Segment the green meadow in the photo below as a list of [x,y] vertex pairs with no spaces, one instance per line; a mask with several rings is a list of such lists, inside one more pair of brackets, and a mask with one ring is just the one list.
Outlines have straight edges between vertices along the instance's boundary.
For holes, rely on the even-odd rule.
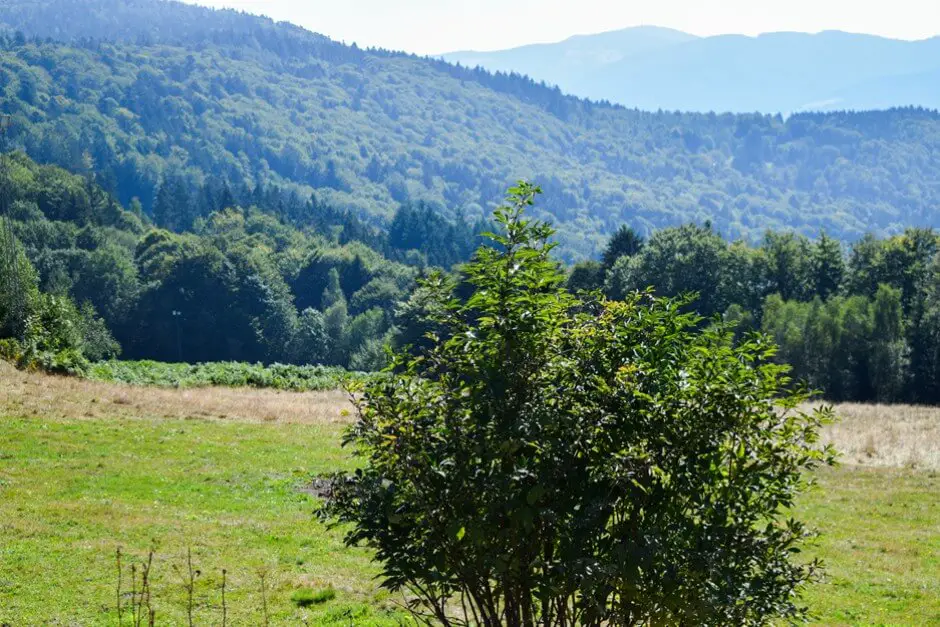
[[[340,530],[328,530],[314,516],[318,498],[305,489],[317,475],[351,467],[352,461],[339,444],[343,427],[341,400],[335,400],[335,419],[296,420],[268,415],[259,420],[215,415],[210,402],[191,417],[161,416],[134,395],[148,395],[148,389],[24,375],[2,370],[3,385],[17,390],[0,395],[0,625],[118,625],[118,549],[122,550],[121,600],[123,625],[132,624],[131,606],[151,549],[150,602],[157,624],[187,624],[190,608],[194,624],[222,624],[222,570],[226,570],[226,624],[400,625],[402,597],[380,590],[375,578],[378,570],[366,550],[344,547]],[[808,589],[806,599],[821,625],[940,625],[940,472],[931,469],[867,468],[846,465],[820,473],[820,486],[802,499],[799,514],[823,532],[811,553],[827,563],[827,581]],[[194,574],[192,602],[186,589],[187,551],[191,551]],[[44,390],[66,386],[49,397],[22,385],[24,381]],[[284,392],[270,402],[284,403]]]

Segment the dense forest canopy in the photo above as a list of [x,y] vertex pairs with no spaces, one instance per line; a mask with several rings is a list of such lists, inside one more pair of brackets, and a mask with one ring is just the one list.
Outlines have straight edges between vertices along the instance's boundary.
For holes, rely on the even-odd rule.
[[[190,206],[195,210],[184,234],[156,227],[138,204],[125,209],[89,175],[77,176],[55,166],[39,166],[21,153],[0,158],[3,210],[12,228],[30,303],[17,308],[15,291],[8,289],[13,263],[0,268],[0,338],[23,336],[10,312],[27,310],[64,335],[46,333],[36,340],[41,350],[54,354],[71,346],[94,360],[111,356],[194,362],[225,361],[337,365],[361,371],[383,366],[386,344],[422,346],[427,328],[419,322],[429,302],[415,281],[433,267],[453,268],[470,258],[487,223],[445,222],[429,205],[405,205],[396,212],[387,234],[319,201],[274,187],[232,191],[216,181],[194,191],[172,182],[158,192],[168,207]],[[757,245],[725,239],[710,225],[688,224],[654,231],[648,238],[623,225],[609,241],[600,261],[583,261],[568,269],[568,291],[600,291],[616,301],[652,287],[658,295],[694,297],[689,307],[709,320],[720,318],[735,323],[742,338],[752,331],[765,331],[781,347],[777,359],[794,366],[794,376],[834,400],[940,403],[940,236],[933,230],[912,228],[884,240],[868,235],[848,247],[824,233],[814,240],[789,231],[768,231]],[[300,224],[296,215],[317,215],[320,219]],[[0,251],[7,260],[9,241],[1,240]]]
[[[368,371],[384,364],[384,346],[394,335],[397,305],[408,298],[415,278],[430,264],[448,267],[468,257],[484,224],[447,223],[425,205],[406,205],[396,213],[388,236],[366,226],[350,215],[274,187],[237,191],[211,182],[193,191],[172,181],[160,188],[158,208],[166,204],[169,217],[189,220],[187,233],[176,233],[155,227],[138,204],[126,210],[89,175],[77,176],[55,166],[40,166],[21,153],[0,156],[0,212],[10,224],[30,287],[88,310],[88,320],[102,320],[127,357],[196,362],[220,360],[334,364]],[[0,272],[0,336],[17,336],[17,320],[4,325],[6,304],[17,296],[6,281],[10,267]],[[296,215],[319,217],[300,226],[283,222]],[[97,357],[114,356],[117,346],[104,351],[90,351]],[[10,241],[0,242],[4,260],[10,252]],[[180,217],[178,207],[191,207],[194,214]]]
[[613,299],[625,299],[652,286],[656,294],[667,296],[693,295],[690,308],[712,320],[721,318],[736,325],[739,339],[761,330],[780,347],[775,359],[792,366],[794,379],[822,393],[825,398],[839,401],[940,403],[940,238],[934,230],[913,228],[884,240],[868,235],[847,248],[825,233],[815,241],[791,232],[767,232],[757,247],[725,240],[710,227],[687,225],[659,230],[646,241],[625,226],[610,240],[603,262],[583,262],[574,267],[569,276],[569,290],[602,289]]
[[13,117],[9,141],[41,163],[54,163],[75,172],[96,171],[99,183],[128,207],[136,197],[147,214],[154,212],[161,183],[172,178],[194,188],[218,178],[234,190],[274,184],[323,201],[384,230],[402,203],[425,202],[452,222],[482,219],[510,181],[525,178],[539,181],[547,191],[540,215],[558,226],[562,257],[573,260],[598,254],[607,236],[626,221],[645,236],[667,226],[708,220],[726,237],[758,241],[766,229],[792,229],[813,237],[823,230],[839,240],[854,241],[869,231],[882,235],[898,233],[908,226],[938,226],[935,208],[940,194],[940,115],[917,108],[866,113],[803,114],[791,117],[642,112],[576,99],[520,76],[473,70],[404,54],[346,46],[298,28],[249,15],[154,0],[1,1],[0,24],[7,25],[0,47],[0,111]]

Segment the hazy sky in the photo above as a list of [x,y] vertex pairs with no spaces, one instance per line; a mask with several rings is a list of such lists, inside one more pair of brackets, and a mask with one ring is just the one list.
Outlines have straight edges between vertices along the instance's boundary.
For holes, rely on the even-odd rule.
[[877,34],[902,39],[920,39],[940,34],[940,0],[713,0],[217,0],[185,0],[207,6],[235,8],[294,23],[344,42],[428,54],[468,49],[487,50],[506,48],[530,43],[558,41],[574,34],[601,32],[640,24],[666,26],[700,35],[730,33],[753,34],[784,30],[813,32],[830,29]]

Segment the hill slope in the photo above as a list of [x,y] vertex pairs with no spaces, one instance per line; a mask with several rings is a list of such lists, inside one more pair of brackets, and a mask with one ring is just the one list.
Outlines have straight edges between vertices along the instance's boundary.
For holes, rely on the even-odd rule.
[[[9,140],[36,159],[79,171],[95,168],[100,183],[114,190],[125,204],[137,196],[148,211],[162,179],[224,179],[234,188],[273,183],[291,186],[385,226],[399,203],[425,199],[450,216],[478,217],[500,199],[507,183],[523,177],[537,180],[546,188],[541,214],[558,224],[563,254],[570,259],[596,253],[607,234],[626,221],[642,232],[687,221],[710,221],[726,235],[757,239],[766,228],[793,228],[812,235],[821,229],[847,240],[869,231],[892,233],[908,225],[939,225],[940,183],[940,115],[918,109],[862,114],[805,115],[790,117],[647,113],[578,100],[518,76],[471,70],[403,54],[347,47],[296,27],[229,11],[213,11],[161,0],[0,0],[0,19],[10,31],[0,44],[0,111],[13,115]],[[14,29],[36,37],[60,37],[62,41],[41,41],[13,35]]]
[[[602,99],[644,109],[750,112],[791,112],[803,110],[859,109],[913,105],[940,108],[940,97],[926,73],[940,71],[940,38],[911,42],[841,32],[805,33],[773,33],[752,37],[734,35],[699,38],[669,30],[641,27],[569,40],[553,44],[487,53],[456,53],[445,55],[446,60],[495,70],[519,72],[560,86],[566,91],[594,99]],[[577,54],[593,50],[597,54]]]

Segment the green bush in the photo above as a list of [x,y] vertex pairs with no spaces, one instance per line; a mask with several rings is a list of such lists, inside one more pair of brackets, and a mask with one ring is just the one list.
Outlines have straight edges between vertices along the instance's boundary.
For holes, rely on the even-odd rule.
[[72,376],[83,376],[87,374],[90,363],[81,352],[74,348],[65,348],[57,351],[40,349],[34,344],[23,344],[14,339],[9,339],[0,340],[0,359],[10,362],[18,368],[24,370]]
[[17,365],[22,369],[69,376],[82,376],[86,373],[90,363],[79,350],[72,348],[67,348],[59,351],[38,351],[24,353]]
[[414,612],[439,623],[523,626],[599,625],[750,625],[802,619],[799,591],[817,576],[820,565],[795,556],[810,531],[785,513],[808,481],[806,472],[833,460],[831,449],[816,449],[819,426],[832,415],[829,409],[808,414],[797,409],[806,397],[790,393],[784,368],[770,362],[774,348],[759,335],[735,345],[732,330],[681,312],[687,303],[635,293],[616,303],[593,297],[581,302],[563,289],[564,276],[550,256],[552,229],[521,218],[539,190],[523,185],[511,191],[511,205],[495,213],[503,232],[462,271],[472,293],[463,301],[454,297],[455,285],[440,276],[430,278],[424,287],[435,295],[428,348],[397,356],[387,377],[362,386],[358,421],[347,436],[365,462],[353,476],[339,477],[321,515],[336,523],[350,525],[345,541],[375,549],[387,589],[411,591]]
[[0,339],[0,359],[2,359],[16,364],[22,354],[22,347],[20,343],[14,339],[10,338]]

